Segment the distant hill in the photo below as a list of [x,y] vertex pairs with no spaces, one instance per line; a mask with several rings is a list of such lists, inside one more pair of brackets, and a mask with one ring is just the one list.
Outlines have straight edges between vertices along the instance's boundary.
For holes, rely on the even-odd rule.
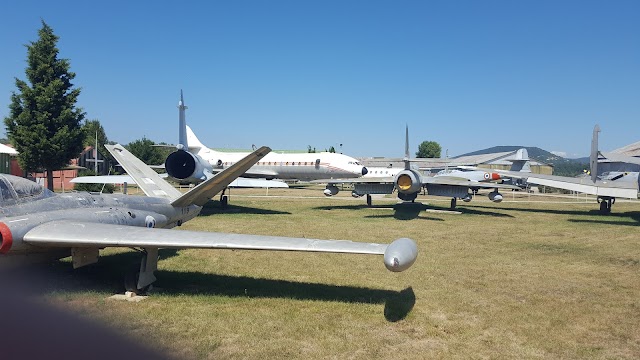
[[559,156],[537,147],[517,146],[497,146],[472,152],[457,156],[457,157],[495,153],[515,151],[521,148],[526,148],[530,158],[539,162],[552,165],[554,168],[554,174],[562,176],[573,176],[581,174],[583,170],[588,169],[589,163],[589,158],[569,159]]

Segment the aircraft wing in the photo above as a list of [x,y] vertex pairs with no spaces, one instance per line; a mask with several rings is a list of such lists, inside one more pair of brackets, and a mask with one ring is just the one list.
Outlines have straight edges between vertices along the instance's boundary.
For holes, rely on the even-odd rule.
[[390,271],[403,271],[412,265],[416,258],[418,249],[413,241],[405,238],[399,239],[389,244],[366,243],[343,240],[326,240],[272,236],[252,235],[210,232],[186,231],[120,225],[63,220],[49,222],[33,228],[24,235],[23,241],[35,246],[58,247],[90,247],[94,248],[111,247],[173,248],[232,249],[255,250],[325,252],[384,255],[385,264]]
[[82,176],[74,178],[69,182],[73,183],[94,184],[124,184],[122,183],[135,184],[134,180],[128,175],[100,175],[98,176]]
[[568,177],[552,175],[528,173],[498,170],[493,170],[500,174],[509,177],[526,179],[527,183],[552,187],[574,191],[599,196],[618,197],[622,198],[637,199],[638,195],[638,190],[637,186],[632,186],[627,182],[622,182],[618,183],[614,180],[606,180],[608,181],[599,180],[594,183],[590,178],[582,177]]
[[240,177],[235,180],[228,185],[228,187],[241,188],[290,188],[285,182],[276,180],[256,179],[251,179]]
[[475,188],[498,189],[504,189],[521,190],[521,188],[517,186],[511,185],[501,184],[489,182],[481,182],[473,181],[463,178],[444,176],[439,176],[437,177],[422,177],[422,185],[425,186],[431,184],[443,185],[456,186],[471,187]]
[[[100,175],[98,176],[85,176],[77,177],[71,180],[72,183],[106,184],[135,184],[135,182],[129,175]],[[288,188],[287,184],[281,181],[260,179],[249,179],[240,177],[228,185],[229,187],[236,188]],[[169,176],[165,173],[159,175],[164,178]]]
[[613,153],[601,152],[602,156],[612,161],[618,162],[629,163],[633,164],[640,165],[640,158],[623,155],[615,153]]
[[314,180],[310,182],[312,183],[335,184],[386,184],[390,183],[393,184],[395,179],[394,177],[371,177],[367,178],[361,177],[362,178],[340,179],[326,179]]

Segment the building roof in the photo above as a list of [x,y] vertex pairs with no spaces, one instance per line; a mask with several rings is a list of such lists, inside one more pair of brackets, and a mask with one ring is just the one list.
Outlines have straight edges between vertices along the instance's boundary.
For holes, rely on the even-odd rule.
[[16,150],[9,146],[2,144],[0,144],[0,153],[5,154],[13,155],[17,155],[18,153]]
[[628,156],[636,157],[640,157],[640,141],[625,146],[621,148],[612,151],[613,153],[617,153]]

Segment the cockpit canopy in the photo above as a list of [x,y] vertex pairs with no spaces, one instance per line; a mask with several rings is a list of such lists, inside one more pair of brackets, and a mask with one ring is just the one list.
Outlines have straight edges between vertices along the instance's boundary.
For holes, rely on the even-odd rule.
[[24,178],[6,174],[0,174],[0,205],[6,205],[13,204],[22,202],[26,202],[53,196],[54,193],[40,185],[34,182]]

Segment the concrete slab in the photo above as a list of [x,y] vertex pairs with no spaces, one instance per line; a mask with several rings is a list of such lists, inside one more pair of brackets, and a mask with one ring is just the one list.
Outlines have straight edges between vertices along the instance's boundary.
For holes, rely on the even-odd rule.
[[117,294],[110,297],[107,299],[122,300],[123,300],[131,302],[139,302],[146,299],[149,296],[140,296],[135,294],[135,293],[127,291],[125,294]]

